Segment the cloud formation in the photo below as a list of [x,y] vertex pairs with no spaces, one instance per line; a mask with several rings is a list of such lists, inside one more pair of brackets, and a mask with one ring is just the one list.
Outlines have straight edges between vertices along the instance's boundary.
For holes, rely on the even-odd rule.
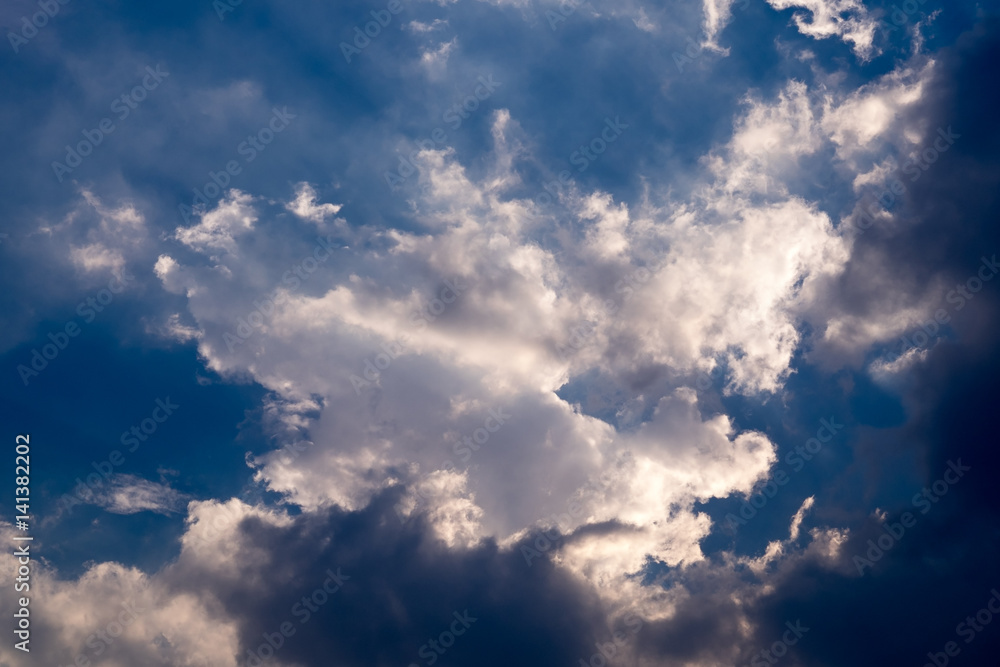
[[[60,376],[104,353],[166,359],[138,379],[111,369],[85,379],[96,395],[157,393],[173,365],[217,401],[170,422],[189,436],[142,450],[84,506],[50,521],[78,541],[91,530],[146,536],[142,558],[130,552],[73,562],[59,532],[41,533],[32,593],[41,664],[71,664],[81,656],[110,665],[243,665],[267,653],[274,665],[424,664],[580,664],[613,646],[620,664],[743,665],[783,641],[791,664],[887,664],[927,653],[897,631],[908,624],[934,640],[988,589],[989,556],[996,541],[995,492],[987,480],[997,301],[979,268],[994,255],[997,173],[993,91],[981,85],[997,52],[996,21],[974,16],[965,35],[888,57],[876,10],[854,0],[769,2],[756,7],[706,0],[662,8],[520,2],[383,4],[369,7],[237,5],[223,15],[182,6],[158,18],[190,33],[194,51],[182,50],[137,18],[112,23],[100,11],[38,37],[34,68],[51,67],[75,83],[73,102],[25,98],[47,112],[11,145],[47,159],[60,148],[51,128],[90,127],[137,69],[113,63],[148,61],[169,45],[171,80],[68,183],[35,183],[18,170],[7,187],[16,263],[0,267],[4,280],[23,269],[25,293],[2,295],[20,314],[1,343],[12,368],[72,313],[82,297],[129,268],[138,278],[39,385],[84,458],[111,445],[134,416],[112,399],[75,413]],[[953,460],[963,457],[973,468],[877,558],[867,556]],[[775,474],[832,413],[847,425],[786,484],[775,487]],[[266,127],[275,109],[291,109],[292,122],[219,185],[220,168]],[[678,73],[669,54],[700,27],[714,56]],[[66,54],[72,32],[107,25],[107,47],[90,54]],[[747,526],[726,516],[777,488]],[[485,100],[467,92],[484,76],[503,83]],[[207,181],[217,184],[218,197],[186,210]],[[246,390],[221,418],[221,388]],[[369,42],[348,62],[338,43],[363,38]],[[900,353],[895,343],[919,330],[927,341]],[[386,188],[385,171],[411,169],[397,188]],[[21,407],[38,397],[2,388]],[[3,644],[0,661],[16,665],[21,656]],[[913,582],[929,581],[924,603]],[[965,655],[993,647],[985,637]],[[457,129],[445,119],[463,109]],[[858,554],[874,562],[859,573]]]

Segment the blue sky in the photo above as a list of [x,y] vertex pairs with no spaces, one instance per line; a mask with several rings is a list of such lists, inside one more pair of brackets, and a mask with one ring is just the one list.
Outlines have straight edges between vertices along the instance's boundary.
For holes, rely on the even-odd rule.
[[[998,152],[994,74],[1000,47],[996,2],[821,0],[684,0],[679,2],[503,0],[283,3],[176,2],[165,6],[12,1],[0,8],[0,111],[5,142],[0,183],[0,415],[12,450],[5,497],[13,497],[14,436],[32,435],[32,651],[0,644],[0,665],[497,665],[853,665],[924,664],[940,654],[965,664],[992,664],[1000,638],[989,622],[963,626],[992,596],[998,539],[993,411],[996,395]],[[0,573],[3,613],[16,611],[14,559]]]

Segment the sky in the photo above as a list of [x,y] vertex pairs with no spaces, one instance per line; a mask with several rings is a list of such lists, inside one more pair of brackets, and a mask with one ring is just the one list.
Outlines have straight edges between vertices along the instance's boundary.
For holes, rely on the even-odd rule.
[[9,500],[0,534],[9,554],[0,570],[0,667],[630,666],[634,667],[994,665],[1000,652],[1000,498],[995,414],[1000,360],[1000,129],[998,125],[999,3],[927,0],[394,0],[284,3],[265,0],[206,0],[153,3],[9,0],[0,7],[0,135],[0,422],[7,455],[0,494]]

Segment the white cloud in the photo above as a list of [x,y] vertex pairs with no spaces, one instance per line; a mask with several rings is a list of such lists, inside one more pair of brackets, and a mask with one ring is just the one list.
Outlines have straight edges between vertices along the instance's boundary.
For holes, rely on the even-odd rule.
[[[839,100],[830,92],[824,98],[823,130],[836,145],[838,158],[848,161],[896,146],[903,152],[922,141],[927,130],[917,114],[908,113],[925,98],[927,84],[935,72],[935,61],[917,56],[907,64],[863,86]],[[860,170],[861,163],[851,163],[856,170]]]
[[185,496],[166,484],[154,482],[128,474],[118,474],[109,479],[106,486],[99,487],[87,501],[116,514],[133,514],[144,511],[150,511],[161,514],[169,514],[181,511],[185,504]]
[[703,7],[704,16],[703,23],[703,28],[706,39],[706,47],[718,49],[717,39],[718,35],[729,21],[732,15],[732,8],[737,0],[703,0]]
[[[620,373],[657,363],[687,372],[726,358],[733,371],[732,390],[753,392],[778,388],[798,339],[791,306],[809,295],[810,275],[834,271],[845,253],[827,218],[796,199],[753,207],[716,189],[672,213],[649,210],[656,223],[599,194],[575,195],[567,204],[589,222],[590,234],[558,255],[530,240],[542,219],[530,203],[503,198],[509,162],[500,147],[495,171],[476,184],[443,152],[425,151],[421,168],[428,185],[427,212],[419,217],[424,231],[386,234],[389,252],[371,251],[382,267],[379,282],[354,272],[322,275],[326,292],[294,295],[272,313],[265,335],[252,337],[232,353],[202,338],[200,349],[214,369],[246,372],[290,403],[321,395],[327,408],[307,422],[312,444],[295,454],[287,448],[252,459],[258,480],[309,510],[331,505],[357,510],[388,485],[410,481],[430,499],[423,506],[410,499],[449,545],[467,545],[488,534],[507,540],[550,516],[564,514],[577,491],[609,469],[621,471],[584,499],[585,522],[623,522],[621,546],[601,546],[581,537],[562,557],[567,567],[602,583],[612,597],[622,575],[640,569],[647,554],[671,562],[698,560],[708,518],[692,514],[693,501],[749,489],[773,461],[773,445],[761,434],[735,432],[726,416],[702,417],[696,408],[694,390],[679,388],[660,399],[653,421],[626,435],[572,408],[553,394],[568,378],[598,366]],[[648,251],[669,248],[660,265],[650,267],[650,279],[609,323],[593,345],[566,361],[556,350],[575,322],[593,315],[620,276],[644,263]],[[496,406],[514,415],[458,472],[427,475],[457,457],[453,445]],[[203,329],[216,330],[230,318],[212,285],[229,284],[226,272],[199,272],[195,318]],[[415,336],[412,315],[433,299],[443,280],[457,281],[463,293]],[[362,375],[387,344],[378,378],[359,396],[349,378]],[[501,148],[517,129],[505,112],[496,116],[495,138]],[[186,268],[164,261],[158,270],[168,287]],[[743,161],[753,147],[742,137],[727,154]],[[614,349],[626,340],[635,351],[631,358],[615,358]],[[780,126],[763,112],[759,125]],[[668,522],[671,503],[682,509]]]
[[185,228],[179,228],[174,235],[180,242],[192,249],[204,252],[210,250],[222,250],[228,253],[236,253],[236,239],[252,230],[257,219],[255,210],[252,206],[253,197],[234,188],[213,208],[202,213],[198,224]]
[[295,199],[286,205],[287,210],[302,218],[310,221],[321,227],[327,218],[336,215],[342,206],[329,203],[321,204],[316,203],[317,195],[314,189],[310,184],[304,182],[296,185]]
[[87,272],[99,271],[103,270],[114,273],[118,272],[124,267],[125,261],[121,252],[110,249],[98,243],[94,243],[84,246],[71,248],[70,257],[73,263]]
[[414,33],[426,33],[446,27],[448,24],[448,20],[436,19],[433,22],[427,23],[414,20],[404,24],[404,28]]
[[77,229],[86,228],[83,240],[69,240],[69,258],[72,264],[84,273],[117,274],[125,267],[126,255],[133,255],[147,240],[147,231],[144,217],[132,203],[124,203],[116,207],[110,207],[104,204],[101,199],[88,189],[83,189],[80,193],[83,201],[67,215],[62,223],[51,227],[43,226],[40,231],[52,235],[74,236]]
[[816,39],[823,39],[835,36],[850,44],[855,54],[863,61],[878,53],[873,40],[879,23],[870,15],[861,0],[766,0],[775,10],[782,10],[792,8],[802,8],[809,13],[808,18],[805,12],[796,12],[793,17],[796,26],[801,33]]
[[868,367],[868,371],[872,378],[881,385],[894,388],[898,387],[903,381],[905,372],[914,366],[926,360],[929,349],[912,348],[896,356],[875,359]]
[[255,519],[274,526],[288,526],[292,521],[286,514],[260,507],[248,505],[235,498],[227,501],[191,501],[188,505],[187,528],[181,539],[182,550],[177,566],[181,572],[195,570],[202,571],[223,582],[238,583],[242,580],[247,569],[269,564],[270,556],[263,546],[254,544],[253,540],[240,530],[241,521]]
[[[239,645],[236,623],[222,615],[211,594],[200,595],[179,589],[176,578],[169,570],[153,575],[112,562],[91,565],[79,579],[66,580],[41,561],[34,560],[31,578],[31,618],[47,639],[43,642],[32,636],[31,653],[40,664],[99,664],[111,667],[163,664],[191,667],[236,667],[235,656]],[[0,663],[23,664],[22,653],[12,647],[12,642],[4,642],[0,647]],[[13,591],[14,577],[12,568],[4,568],[0,575],[0,585]],[[5,616],[13,616],[15,596],[5,596],[0,606]],[[10,528],[0,531],[6,541],[10,541]]]
[[422,49],[420,62],[425,69],[428,75],[433,79],[439,79],[443,77],[447,70],[448,61],[451,54],[457,46],[458,42],[456,37],[446,42],[442,42],[435,47],[430,47]]
[[[666,614],[678,600],[627,580],[650,558],[681,567],[702,561],[700,542],[712,528],[694,502],[749,491],[775,461],[774,445],[763,434],[738,430],[729,416],[700,414],[693,377],[720,364],[728,370],[727,391],[752,394],[781,391],[807,324],[818,333],[809,344],[844,341],[855,352],[896,326],[851,334],[850,314],[830,311],[829,293],[852,259],[853,243],[816,204],[792,193],[803,161],[826,149],[837,152],[836,166],[851,184],[874,145],[909,135],[886,114],[859,119],[857,108],[906,109],[920,100],[925,69],[893,74],[852,95],[834,96],[791,80],[772,101],[749,98],[729,140],[709,152],[691,190],[630,207],[603,193],[570,188],[561,197],[563,212],[554,214],[508,194],[520,181],[514,168],[529,144],[508,111],[494,115],[492,162],[473,180],[450,151],[422,151],[417,157],[423,191],[410,230],[365,231],[366,244],[309,277],[308,289],[289,290],[252,335],[230,350],[221,339],[275,283],[245,284],[266,262],[255,243],[223,220],[266,218],[266,206],[243,195],[207,212],[188,246],[210,258],[206,268],[162,256],[155,269],[166,289],[185,294],[200,353],[213,370],[250,377],[275,394],[270,425],[290,447],[249,458],[258,481],[308,512],[334,505],[356,511],[389,485],[407,485],[400,513],[422,513],[445,544],[462,549],[489,535],[508,545],[533,528],[557,524],[564,533],[576,532],[556,556],[558,563],[591,582],[614,605],[642,599],[650,614]],[[651,407],[652,420],[620,431],[556,396],[561,386],[594,375],[612,383],[649,374],[661,380],[629,399]],[[512,415],[478,450],[462,455],[456,444],[480,427],[491,408]],[[796,549],[805,505],[789,527],[792,538],[766,554],[768,564]],[[567,221],[583,222],[582,231],[543,245],[538,238]],[[289,210],[314,207],[310,186],[299,184]],[[837,540],[821,531],[807,547],[835,555]],[[916,312],[888,304],[883,322],[912,318]],[[584,346],[569,346],[580,322],[594,323]],[[449,284],[452,298],[434,303]]]

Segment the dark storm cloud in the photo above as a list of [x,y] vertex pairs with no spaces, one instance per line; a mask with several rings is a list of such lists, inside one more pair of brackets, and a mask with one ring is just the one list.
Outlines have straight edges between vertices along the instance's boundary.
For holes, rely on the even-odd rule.
[[[969,632],[983,621],[959,625],[985,607],[1000,579],[995,557],[1000,544],[996,403],[1000,353],[996,343],[1000,322],[1000,284],[988,282],[961,310],[943,303],[953,317],[948,338],[939,341],[902,391],[907,422],[899,428],[862,430],[853,445],[854,462],[825,483],[844,504],[826,511],[821,505],[831,491],[820,490],[814,516],[805,525],[848,525],[852,531],[836,568],[806,558],[775,576],[776,590],[756,604],[757,640],[766,641],[767,629],[797,617],[812,620],[811,631],[796,651],[806,665],[850,664],[854,665],[925,664],[953,640],[961,651],[954,663],[988,665],[1000,646],[1000,625]],[[975,276],[983,255],[989,260],[1000,248],[1000,202],[996,201],[1000,186],[1000,136],[993,113],[1000,100],[989,74],[1000,57],[1000,23],[990,19],[963,36],[955,47],[940,53],[940,66],[920,111],[930,127],[952,127],[963,136],[924,176],[896,212],[910,223],[892,234],[875,226],[859,239],[864,248],[874,248],[886,264],[880,269],[904,285],[921,285],[934,275],[946,276],[949,290]],[[857,307],[865,308],[866,291],[849,276],[842,295]],[[856,278],[867,272],[865,252],[853,258],[851,272]],[[897,536],[888,536],[883,524],[870,515],[878,507],[888,512],[885,522]],[[882,466],[885,456],[897,457],[898,466]],[[911,527],[899,527],[908,512]],[[957,465],[972,468],[958,477]]]
[[[707,53],[682,72],[672,56],[700,31],[701,4],[672,2],[644,9],[661,33],[645,35],[627,9],[597,3],[603,15],[579,8],[552,30],[542,10],[476,3],[409,3],[349,63],[340,44],[386,2],[289,5],[243,2],[221,17],[207,0],[156,7],[88,7],[76,0],[20,52],[0,54],[0,121],[18,125],[0,159],[2,232],[0,282],[20,287],[0,294],[7,325],[0,338],[7,381],[0,383],[8,416],[50,424],[40,433],[74,451],[41,492],[53,500],[149,408],[149,401],[184,382],[185,421],[170,422],[180,433],[171,457],[144,448],[135,470],[152,479],[163,461],[184,463],[186,495],[230,497],[244,489],[243,449],[265,449],[257,442],[222,452],[245,405],[259,402],[260,388],[225,395],[192,387],[199,366],[192,350],[118,352],[114,337],[135,341],[144,318],[174,309],[179,300],[162,292],[148,269],[161,252],[185,253],[170,235],[186,222],[178,209],[236,159],[241,169],[230,184],[258,196],[286,200],[299,180],[317,181],[318,201],[342,203],[349,223],[416,229],[406,197],[389,193],[383,174],[436,129],[481,76],[494,76],[502,85],[448,137],[460,163],[479,176],[494,109],[508,107],[533,155],[522,164],[524,196],[537,193],[612,116],[631,125],[620,141],[576,178],[584,189],[604,187],[626,202],[638,199],[644,173],[671,173],[670,185],[682,192],[698,176],[697,159],[729,134],[733,114],[749,87],[768,99],[792,76],[812,82],[817,75],[810,61],[778,57],[771,30],[828,60],[844,58],[845,44],[804,38],[760,2],[734,17],[721,42],[733,45],[728,59]],[[985,605],[994,587],[998,544],[995,417],[1000,278],[959,311],[951,306],[947,336],[915,374],[892,418],[843,417],[855,430],[770,506],[776,513],[746,529],[757,538],[785,525],[805,495],[815,493],[818,503],[804,526],[849,526],[852,533],[834,566],[812,551],[760,576],[714,559],[663,574],[691,592],[672,619],[645,623],[632,643],[656,665],[695,661],[743,664],[781,640],[799,619],[810,629],[779,664],[916,665],[957,637],[956,624]],[[471,550],[446,549],[419,518],[400,526],[391,489],[360,511],[302,514],[284,528],[249,519],[241,529],[253,545],[236,583],[226,583],[184,556],[161,573],[174,592],[218,597],[217,618],[238,623],[241,663],[288,622],[296,633],[283,639],[276,660],[306,665],[424,665],[427,643],[460,624],[464,630],[437,664],[577,665],[612,639],[606,610],[591,589],[543,557],[529,568],[517,546],[504,551],[488,540]],[[1000,28],[990,19],[943,52],[918,114],[930,128],[951,128],[961,136],[892,209],[906,225],[870,228],[859,240],[845,276],[829,295],[833,307],[846,314],[874,315],[886,290],[905,301],[943,276],[951,285],[973,277],[982,258],[1000,254],[996,65],[1000,60]],[[83,201],[88,187],[111,209],[132,200],[145,223],[124,261],[142,268],[135,291],[114,304],[89,341],[76,341],[39,384],[47,394],[23,393],[13,369],[108,278],[81,274],[68,263],[67,246],[85,244],[103,216]],[[86,508],[70,519],[50,554],[66,575],[78,572],[71,550],[158,569],[180,528],[155,518],[107,519]],[[877,395],[848,371],[831,380],[810,367],[790,382],[788,432],[809,434],[818,418],[846,412],[855,397]],[[269,266],[248,268],[259,277],[283,270],[302,253],[274,240],[280,233],[313,233],[281,220],[261,223],[258,244],[270,244]],[[669,371],[658,368],[632,375],[585,409],[610,421],[619,394],[657,388]],[[870,516],[879,506],[893,525],[911,511],[917,522],[860,573],[855,563],[887,534]],[[912,497],[960,460],[973,468],[923,515]],[[295,118],[251,163],[239,147],[286,105]],[[52,167],[108,117],[115,125],[68,176]],[[1000,620],[962,647],[962,664],[985,664],[1000,640]],[[420,54],[458,37],[444,77],[420,68]],[[304,622],[302,601],[334,576],[347,575]],[[858,85],[891,66],[885,58],[870,67],[844,64],[848,80]],[[115,648],[132,664],[142,664],[147,650],[124,639]],[[143,534],[144,541],[117,554],[101,540],[112,531],[119,542]],[[162,634],[156,648],[166,665],[182,660]],[[713,415],[737,404],[712,392],[705,402]],[[448,19],[427,33],[402,26]],[[147,66],[170,72],[154,88]],[[762,597],[749,589],[765,582],[776,588]],[[893,407],[893,399],[879,393],[873,405]],[[781,443],[780,458],[801,439]]]
[[[277,527],[250,518],[239,529],[263,555],[231,584],[220,586],[210,575],[199,572],[197,562],[182,561],[165,573],[179,591],[209,589],[222,601],[226,615],[239,622],[240,666],[250,659],[247,649],[256,650],[287,621],[294,628],[276,654],[280,664],[325,665],[392,665],[425,664],[433,650],[428,643],[450,629],[461,632],[444,654],[438,653],[439,665],[573,664],[595,652],[594,642],[608,642],[611,633],[598,600],[570,575],[541,560],[528,567],[518,549],[501,551],[490,541],[467,551],[449,549],[435,539],[421,520],[400,524],[393,509],[398,493],[392,489],[380,495],[365,510],[347,514],[336,511],[299,516],[291,526]],[[456,621],[455,613],[466,619],[465,627]],[[326,582],[326,592],[313,596]]]

